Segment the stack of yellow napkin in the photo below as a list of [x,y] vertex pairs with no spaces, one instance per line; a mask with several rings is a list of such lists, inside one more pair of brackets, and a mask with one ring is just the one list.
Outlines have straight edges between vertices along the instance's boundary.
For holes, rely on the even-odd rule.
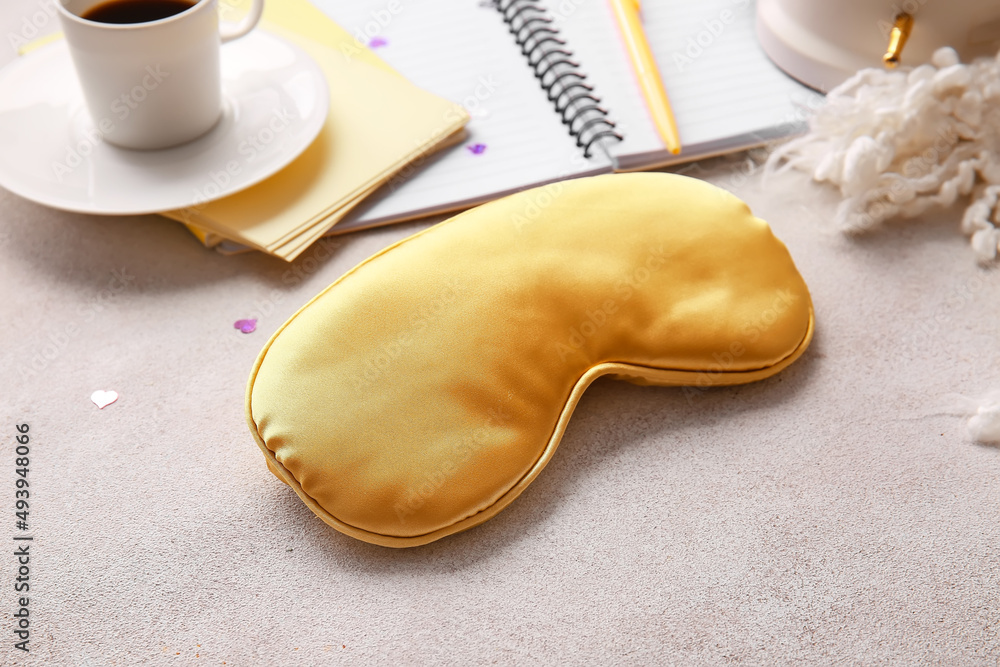
[[274,0],[267,3],[261,27],[299,45],[313,57],[325,73],[330,89],[330,114],[317,139],[300,157],[274,176],[242,192],[199,206],[163,213],[168,217],[184,223],[207,245],[225,238],[291,261],[317,240],[363,199],[410,164],[436,150],[461,141],[469,116],[462,107],[419,89],[397,73],[306,0]]

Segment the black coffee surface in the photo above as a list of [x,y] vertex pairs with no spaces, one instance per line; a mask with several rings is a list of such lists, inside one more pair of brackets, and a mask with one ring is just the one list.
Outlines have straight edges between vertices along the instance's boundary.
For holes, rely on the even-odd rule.
[[196,5],[198,0],[111,0],[97,5],[80,16],[85,19],[97,22],[116,24],[128,24],[141,23],[159,20],[173,16],[189,9]]

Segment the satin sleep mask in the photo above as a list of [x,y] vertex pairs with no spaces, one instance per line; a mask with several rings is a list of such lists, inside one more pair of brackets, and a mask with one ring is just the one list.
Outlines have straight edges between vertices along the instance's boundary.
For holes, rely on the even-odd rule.
[[783,243],[735,195],[696,179],[661,173],[596,176],[527,190],[465,212],[387,248],[355,267],[300,309],[270,338],[253,367],[246,395],[247,422],[273,474],[291,486],[310,509],[333,528],[364,541],[391,547],[417,546],[475,526],[496,515],[527,488],[553,456],[574,409],[587,386],[602,374],[644,385],[705,387],[746,383],[775,375],[805,352],[813,333],[811,297]]

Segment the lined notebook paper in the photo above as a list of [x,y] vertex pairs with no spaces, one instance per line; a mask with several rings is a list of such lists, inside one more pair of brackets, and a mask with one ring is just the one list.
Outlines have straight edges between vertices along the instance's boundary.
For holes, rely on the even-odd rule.
[[[757,43],[754,30],[755,4],[746,0],[642,0],[644,26],[658,62],[677,120],[684,151],[677,157],[666,151],[649,117],[608,3],[603,0],[501,0],[500,5],[482,0],[458,0],[446,3],[432,0],[365,1],[313,0],[314,4],[416,85],[466,107],[471,117],[465,145],[429,159],[393,179],[332,229],[335,233],[465,208],[518,190],[559,179],[611,172],[609,160],[596,154],[586,159],[530,68],[500,9],[508,8],[507,18],[528,3],[545,9],[565,47],[549,41],[533,54],[556,47],[570,51],[624,140],[611,144],[622,170],[648,169],[750,147],[805,129],[805,112],[820,96],[787,77],[768,60]],[[520,30],[521,42],[533,28]]]
[[755,3],[744,0],[644,0],[642,7],[643,25],[658,64],[680,132],[684,154],[675,157],[665,152],[650,119],[606,1],[580,0],[574,12],[562,18],[557,11],[551,11],[564,36],[620,126],[625,139],[619,149],[623,169],[646,168],[759,145],[777,137],[805,130],[807,110],[823,98],[790,78],[770,62],[757,43],[754,27]]

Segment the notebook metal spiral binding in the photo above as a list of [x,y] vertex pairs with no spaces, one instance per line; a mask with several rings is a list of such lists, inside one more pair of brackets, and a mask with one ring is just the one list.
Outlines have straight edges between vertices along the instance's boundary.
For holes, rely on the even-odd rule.
[[591,148],[601,140],[623,141],[623,137],[616,129],[616,124],[608,118],[609,112],[600,105],[601,101],[594,93],[593,86],[587,82],[587,75],[582,72],[579,63],[574,60],[552,19],[539,0],[491,0],[490,4],[499,11],[549,100],[586,158],[591,158]]

